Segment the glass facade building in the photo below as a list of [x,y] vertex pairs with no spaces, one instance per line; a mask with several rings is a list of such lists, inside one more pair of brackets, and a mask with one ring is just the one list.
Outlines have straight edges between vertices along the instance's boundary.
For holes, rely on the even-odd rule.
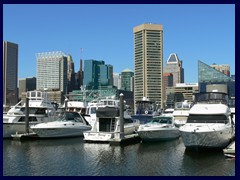
[[133,91],[133,78],[134,74],[130,69],[126,69],[122,71],[121,76],[121,89],[124,90],[129,91]]
[[235,98],[235,79],[226,75],[210,66],[206,64],[199,60],[198,63],[198,73],[199,91],[202,92],[206,92],[206,89],[207,85],[212,84],[226,84],[228,88],[228,94],[230,98]]
[[85,60],[84,63],[84,73],[83,84],[86,85],[86,89],[98,89],[103,87],[101,86],[113,86],[113,66],[111,65],[106,65],[104,61],[90,60]]

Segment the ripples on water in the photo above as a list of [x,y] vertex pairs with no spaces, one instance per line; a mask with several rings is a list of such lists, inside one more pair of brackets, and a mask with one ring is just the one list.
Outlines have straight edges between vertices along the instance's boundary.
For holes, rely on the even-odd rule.
[[3,140],[3,176],[82,176],[80,175],[88,176],[138,176],[223,176],[235,176],[235,160],[227,160],[224,156],[222,151],[214,152],[198,152],[186,151],[181,139],[167,142],[143,143],[134,144],[126,146],[111,146],[108,144],[103,144],[85,143],[82,138],[71,138],[67,139],[52,139],[23,142],[7,140]]

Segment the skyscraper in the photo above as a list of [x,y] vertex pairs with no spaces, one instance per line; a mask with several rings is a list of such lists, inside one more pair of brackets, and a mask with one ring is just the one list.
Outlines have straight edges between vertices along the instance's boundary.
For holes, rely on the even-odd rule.
[[104,65],[105,63],[104,61],[90,60],[84,60],[84,73],[83,84],[87,86],[85,87],[88,89],[98,89],[99,83],[100,83],[99,80],[100,70],[99,65]]
[[72,56],[69,54],[67,58],[67,71],[68,87],[68,92],[73,92],[71,91],[75,89],[75,76],[74,63],[72,59]]
[[184,70],[182,66],[182,61],[180,60],[179,59],[176,53],[171,53],[167,61],[165,69],[165,71],[163,72],[170,73],[173,75],[173,86],[176,86],[177,83],[184,83]]
[[10,105],[14,105],[17,103],[18,99],[18,92],[17,88],[18,76],[18,44],[6,41],[3,41],[3,104]]
[[63,92],[64,94],[66,93],[67,85],[67,57],[63,52],[59,51],[54,51],[56,52],[50,52],[38,53],[36,54],[37,62],[37,89],[42,91],[45,87],[46,88],[50,90],[59,90]]
[[153,101],[157,102],[159,104],[163,107],[162,88],[163,66],[163,29],[162,25],[156,24],[143,24],[133,28],[134,36],[134,58],[135,66],[134,74],[135,72],[134,79],[134,100],[135,102],[142,99],[144,97],[146,97]]

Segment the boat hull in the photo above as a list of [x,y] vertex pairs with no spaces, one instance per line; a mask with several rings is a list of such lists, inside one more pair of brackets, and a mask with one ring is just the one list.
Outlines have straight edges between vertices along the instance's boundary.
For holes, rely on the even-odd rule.
[[233,136],[233,130],[230,126],[226,127],[218,125],[212,126],[207,124],[203,126],[196,126],[191,128],[191,125],[181,127],[180,129],[180,133],[184,143],[185,147],[191,149],[203,149],[208,148],[213,149],[211,148],[221,149],[225,148],[230,142]]
[[83,136],[83,132],[86,131],[90,130],[92,128],[89,126],[70,126],[60,127],[56,127],[52,126],[54,127],[41,128],[31,127],[33,131],[34,132],[41,138],[51,138],[70,137],[79,136]]
[[137,131],[138,134],[140,138],[144,141],[165,141],[179,138],[180,134],[179,130],[176,128],[165,128],[163,129],[164,128],[157,130],[143,130]]

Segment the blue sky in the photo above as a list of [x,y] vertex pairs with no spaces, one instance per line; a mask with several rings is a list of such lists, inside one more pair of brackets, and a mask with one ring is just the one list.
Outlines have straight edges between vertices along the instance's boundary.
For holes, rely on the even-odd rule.
[[198,59],[209,65],[214,63],[219,64],[229,64],[231,68],[231,74],[235,74],[235,4],[178,4],[174,5],[170,4],[123,4],[119,5],[99,4],[60,5],[56,4],[39,5],[17,4],[19,5],[3,4],[3,40],[9,41],[19,44],[19,78],[24,78],[34,76],[36,77],[36,53],[54,51],[62,51],[66,54],[71,54],[75,64],[75,71],[79,70],[79,59],[89,59],[104,60],[106,64],[110,64],[114,66],[114,71],[119,73],[126,68],[134,69],[133,27],[145,23],[163,24],[164,36],[164,66],[171,52],[176,53],[183,62],[186,83],[194,83],[198,81]]

